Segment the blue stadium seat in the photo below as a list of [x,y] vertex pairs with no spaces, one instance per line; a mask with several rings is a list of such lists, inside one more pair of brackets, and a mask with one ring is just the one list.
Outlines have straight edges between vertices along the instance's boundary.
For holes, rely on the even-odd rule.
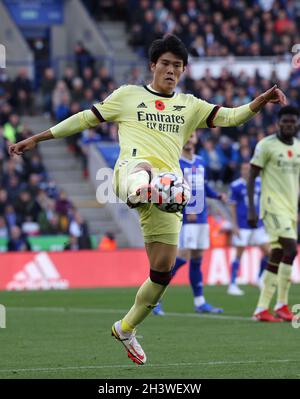
[[101,155],[103,156],[109,167],[114,168],[114,166],[118,158],[120,150],[119,144],[117,143],[98,143],[97,147]]

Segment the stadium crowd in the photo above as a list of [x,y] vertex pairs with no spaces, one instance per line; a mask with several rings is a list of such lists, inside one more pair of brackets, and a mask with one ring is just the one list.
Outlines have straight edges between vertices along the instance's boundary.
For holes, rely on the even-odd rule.
[[130,43],[142,55],[146,55],[151,42],[168,32],[175,33],[185,44],[191,55],[196,57],[211,56],[223,57],[228,55],[245,56],[285,56],[290,57],[290,51],[293,43],[299,43],[300,5],[298,1],[284,0],[190,0],[185,1],[177,0],[131,0],[127,1],[117,0],[108,0],[101,2],[90,0],[84,0],[92,15],[99,19],[108,18],[126,19],[130,36]]
[[[35,97],[33,93],[33,83],[29,78],[25,68],[21,68],[17,77],[12,82],[7,78],[5,71],[1,69],[0,90],[0,237],[7,239],[7,250],[18,251],[31,248],[27,236],[68,234],[70,241],[66,246],[73,249],[90,248],[91,246],[88,230],[86,224],[76,208],[67,197],[65,192],[58,189],[54,181],[49,178],[38,149],[26,154],[22,157],[9,158],[7,150],[9,144],[17,142],[33,134],[28,125],[21,120],[20,116],[34,114],[35,104]],[[45,111],[55,112],[55,108],[51,105],[50,109],[44,108]],[[43,97],[46,106],[47,96]],[[45,76],[50,72],[46,69]],[[51,97],[55,98],[55,92]],[[44,90],[42,85],[40,91]]]

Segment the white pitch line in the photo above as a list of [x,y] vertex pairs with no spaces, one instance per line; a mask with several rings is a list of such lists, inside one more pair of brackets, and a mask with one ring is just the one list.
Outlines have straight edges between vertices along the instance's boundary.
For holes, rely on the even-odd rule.
[[[296,359],[274,359],[272,360],[268,360],[230,361],[215,361],[192,363],[180,363],[158,364],[148,364],[143,366],[143,368],[155,368],[184,367],[207,366],[230,365],[244,365],[274,363],[291,363],[296,362],[300,363],[300,360]],[[103,369],[132,368],[136,368],[136,365],[106,365],[92,366],[87,365],[83,366],[70,366],[66,367],[46,368],[47,367],[41,368],[5,369],[0,369],[0,373],[15,372],[56,372],[66,370],[74,370],[97,369]]]
[[[7,307],[7,311],[19,311],[48,312],[71,313],[80,313],[103,314],[119,314],[126,313],[129,309],[104,309],[82,308],[74,308],[52,307]],[[166,312],[166,316],[175,317],[203,318],[222,320],[231,320],[248,321],[252,321],[251,317],[236,316],[224,315],[208,314],[186,313],[170,312]],[[161,317],[160,315],[156,317]]]

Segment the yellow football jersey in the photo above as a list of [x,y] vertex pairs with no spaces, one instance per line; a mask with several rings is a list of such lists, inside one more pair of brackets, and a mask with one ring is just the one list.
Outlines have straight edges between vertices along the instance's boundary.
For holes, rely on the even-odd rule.
[[271,135],[261,140],[257,145],[251,163],[252,164],[262,168],[261,174],[262,184],[260,204],[260,216],[263,217],[266,210],[267,211],[276,215],[281,215],[293,220],[297,220],[299,183],[300,167],[300,140],[295,137],[292,145],[288,145],[279,140],[276,135]]
[[179,160],[183,146],[195,129],[207,127],[208,118],[213,118],[215,105],[208,103],[189,94],[176,93],[165,95],[155,92],[148,86],[124,85],[115,91],[102,102],[94,105],[92,110],[101,122],[110,121],[118,123],[119,127],[120,154],[119,161],[126,159],[142,159],[147,160],[156,168],[176,171],[180,173]]

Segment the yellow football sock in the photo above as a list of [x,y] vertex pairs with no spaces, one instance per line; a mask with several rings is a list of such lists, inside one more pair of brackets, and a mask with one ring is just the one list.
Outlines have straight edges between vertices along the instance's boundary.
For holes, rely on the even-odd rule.
[[122,322],[121,327],[123,331],[131,331],[147,317],[151,311],[156,305],[159,300],[163,295],[167,287],[153,282],[148,278],[139,289],[136,295],[135,302],[132,307],[123,319]]
[[290,265],[286,264],[282,262],[279,264],[278,275],[278,285],[277,300],[277,304],[288,304],[288,295],[291,284],[292,265]]
[[258,302],[257,308],[264,309],[268,309],[270,305],[270,303],[275,292],[277,287],[277,274],[271,272],[267,270],[264,271],[263,282],[263,286],[261,290]]

